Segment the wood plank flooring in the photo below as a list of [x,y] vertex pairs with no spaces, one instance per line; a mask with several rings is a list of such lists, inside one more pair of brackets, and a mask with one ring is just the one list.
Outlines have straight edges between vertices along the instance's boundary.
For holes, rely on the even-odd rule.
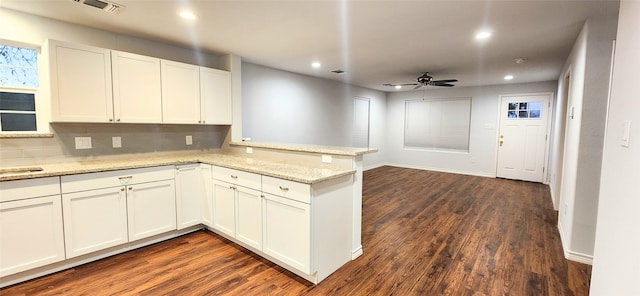
[[208,231],[201,231],[134,251],[108,258],[0,290],[1,295],[337,295],[588,295],[591,267],[564,260],[557,226],[556,213],[552,208],[548,187],[541,184],[390,167],[382,167],[365,172],[363,196],[363,256],[347,264],[317,286],[311,284],[278,266]]

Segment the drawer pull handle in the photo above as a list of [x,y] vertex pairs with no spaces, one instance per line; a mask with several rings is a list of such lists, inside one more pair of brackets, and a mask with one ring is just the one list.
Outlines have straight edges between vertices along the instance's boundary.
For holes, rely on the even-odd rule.
[[285,192],[289,191],[289,188],[285,187],[279,186],[280,190],[285,191]]
[[237,179],[239,177],[237,176],[231,175],[229,176],[233,179]]
[[124,192],[125,190],[124,186],[122,189],[121,187],[121,191]]
[[131,179],[132,179],[132,176],[124,176],[122,177],[117,178],[120,180]]

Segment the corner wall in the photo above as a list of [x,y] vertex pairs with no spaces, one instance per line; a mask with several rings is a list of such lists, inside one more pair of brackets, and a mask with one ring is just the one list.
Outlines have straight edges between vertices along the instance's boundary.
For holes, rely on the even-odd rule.
[[369,146],[378,149],[377,153],[365,154],[364,159],[364,169],[375,167],[384,164],[386,152],[385,136],[386,122],[385,114],[386,104],[386,93],[359,87],[335,81],[298,74],[244,62],[242,66],[242,137],[258,142],[270,142],[341,146],[352,146],[353,135],[354,97],[366,98],[370,100]]
[[[638,96],[638,69],[640,69],[640,35],[637,30],[640,26],[640,1],[621,1],[610,99],[608,109],[600,185],[594,260],[590,289],[590,295],[596,296],[619,295],[640,295],[640,237],[638,229],[640,222],[640,187],[638,183],[640,174],[640,122],[637,111],[640,110],[640,100]],[[629,146],[624,148],[621,144],[625,121],[631,121]]]
[[[561,121],[566,119],[565,139],[554,138],[551,157],[553,172],[550,184],[552,192],[560,192],[558,209],[559,213],[558,226],[564,247],[565,257],[572,260],[589,264],[592,262],[595,237],[599,184],[602,161],[602,152],[611,63],[612,43],[616,34],[617,16],[613,16],[590,19],[584,25],[565,64],[564,69],[559,78],[559,92],[566,88],[564,78],[570,70],[571,76],[567,112],[556,115],[553,135],[560,135]],[[554,174],[562,165],[562,179]],[[559,151],[560,141],[564,141],[564,151]],[[556,103],[556,108],[561,109],[562,103],[559,99]],[[570,116],[573,108],[573,118]],[[561,157],[563,162],[559,163]]]

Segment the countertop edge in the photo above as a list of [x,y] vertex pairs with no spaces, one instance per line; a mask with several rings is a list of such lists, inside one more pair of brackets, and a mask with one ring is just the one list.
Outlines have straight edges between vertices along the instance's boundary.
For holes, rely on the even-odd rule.
[[330,146],[298,145],[290,144],[263,143],[255,142],[244,141],[240,142],[230,142],[230,146],[239,146],[261,148],[291,151],[324,154],[347,156],[356,156],[378,152],[378,148],[362,148],[348,147]]
[[[61,169],[58,170],[49,168],[43,171],[35,172],[0,175],[0,182],[5,181],[11,181],[40,178],[53,177],[58,177],[72,175],[104,172],[152,167],[192,164],[200,163],[241,170],[249,172],[288,180],[308,184],[313,184],[356,173],[356,170],[336,170],[330,175],[317,178],[304,178],[261,169],[249,168],[245,165],[233,165],[232,163],[212,160],[213,155],[209,155],[206,160],[204,157],[196,157],[177,160],[165,161],[151,161],[143,163],[133,163],[122,160],[122,163],[112,164],[102,167],[101,166],[81,168],[79,167],[67,170]],[[269,163],[274,166],[286,167],[287,165],[281,163],[265,160],[260,160]],[[55,166],[55,164],[47,165],[48,166]]]

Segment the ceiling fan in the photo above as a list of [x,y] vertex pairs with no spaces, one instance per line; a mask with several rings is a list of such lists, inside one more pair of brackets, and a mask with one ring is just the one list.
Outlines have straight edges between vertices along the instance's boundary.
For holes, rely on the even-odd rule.
[[382,85],[389,86],[400,88],[403,86],[413,85],[417,86],[413,89],[418,89],[422,87],[427,85],[434,86],[453,87],[454,85],[450,83],[459,81],[457,79],[435,80],[433,78],[428,72],[424,72],[423,74],[416,79],[417,83],[394,84],[387,83]]

